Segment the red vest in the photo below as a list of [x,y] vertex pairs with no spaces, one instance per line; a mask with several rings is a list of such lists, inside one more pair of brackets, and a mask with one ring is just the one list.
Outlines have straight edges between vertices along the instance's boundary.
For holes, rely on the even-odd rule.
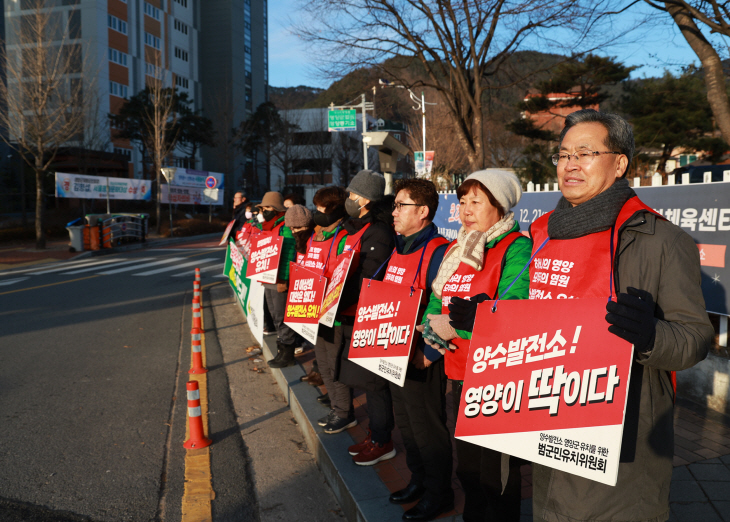
[[[410,286],[413,285],[414,288],[423,290],[422,297],[422,304],[426,304],[428,300],[427,296],[428,285],[427,281],[429,264],[435,250],[440,246],[449,241],[441,236],[437,236],[429,241],[426,245],[408,254],[398,254],[397,251],[393,253],[389,261],[383,280],[385,282]],[[423,261],[419,272],[419,263],[423,254]],[[419,324],[421,319],[419,316],[418,320]]]
[[[359,264],[359,253],[361,249],[361,239],[366,230],[372,225],[369,222],[354,234],[347,236],[345,247],[343,252],[349,250],[347,249],[353,250],[353,256],[351,264],[351,269]],[[357,302],[345,310],[339,311],[340,314],[345,315],[352,316],[356,315],[357,307]]]
[[[479,272],[465,263],[461,263],[456,271],[442,288],[442,314],[449,314],[448,305],[453,297],[467,298],[485,292],[491,299],[497,298],[498,288],[502,272],[504,258],[508,249],[516,239],[523,236],[518,232],[512,232],[506,236],[493,247],[486,250],[483,269]],[[466,362],[471,340],[457,337],[450,342],[459,348],[453,352],[447,350],[445,354],[445,372],[448,378],[455,380],[464,380]],[[457,241],[453,241],[447,250],[447,254],[454,245]]]
[[[609,295],[615,295],[617,290],[610,287],[612,279],[611,252],[615,252],[618,245],[619,232],[623,224],[630,220],[638,211],[654,211],[634,196],[624,204],[616,220],[613,237],[613,248],[611,244],[611,229],[568,240],[549,240],[539,252],[530,267],[530,299],[553,299],[603,297],[608,299]],[[547,233],[549,213],[540,217],[531,225],[530,230],[533,240],[533,254],[548,237]]]
[[[611,229],[570,240],[549,240],[539,252],[530,267],[530,299],[573,298],[603,297],[608,299],[609,295],[616,297],[619,288],[611,288],[611,284],[615,284],[615,276],[617,269],[615,258],[622,226],[634,217],[636,213],[646,211],[657,214],[636,196],[628,200],[622,208],[615,222],[613,244],[611,246]],[[530,230],[534,242],[533,254],[547,238],[549,212],[540,217],[531,225]],[[676,395],[676,372],[669,372],[673,387]],[[612,266],[612,252],[614,253]]]
[[305,267],[318,271],[324,270],[324,277],[331,278],[333,269],[336,265],[337,250],[337,246],[341,240],[347,233],[342,227],[335,236],[323,241],[314,241],[311,237],[308,243],[307,253],[303,255],[298,254],[297,259],[297,263]]

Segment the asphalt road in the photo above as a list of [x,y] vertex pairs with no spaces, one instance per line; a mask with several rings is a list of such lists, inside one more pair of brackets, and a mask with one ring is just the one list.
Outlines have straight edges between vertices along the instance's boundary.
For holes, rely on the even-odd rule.
[[[219,280],[224,256],[223,249],[186,249],[181,244],[178,249],[141,251],[60,263],[52,266],[0,273],[0,520],[111,521],[179,520],[184,452],[181,448],[185,422],[184,389],[190,346],[190,308],[194,266],[203,267],[203,285]],[[242,445],[231,439],[218,450],[214,460],[227,463],[216,480],[234,482],[247,503],[253,502]],[[226,430],[226,418],[234,422],[226,383],[211,389],[211,411],[219,412],[210,429]],[[249,518],[252,507],[238,504],[235,510],[242,521]],[[209,364],[221,360],[213,345]]]

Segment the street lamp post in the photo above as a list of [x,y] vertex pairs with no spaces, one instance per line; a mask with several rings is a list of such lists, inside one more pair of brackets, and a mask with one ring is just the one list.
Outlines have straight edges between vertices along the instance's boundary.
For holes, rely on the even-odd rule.
[[422,137],[423,151],[425,154],[426,148],[426,130],[425,107],[427,105],[437,105],[437,103],[430,103],[425,101],[425,96],[423,90],[419,98],[411,89],[403,85],[397,84],[385,79],[379,79],[379,83],[382,87],[391,87],[407,89],[410,95],[410,97],[417,105],[411,108],[415,110],[421,110],[422,114]]

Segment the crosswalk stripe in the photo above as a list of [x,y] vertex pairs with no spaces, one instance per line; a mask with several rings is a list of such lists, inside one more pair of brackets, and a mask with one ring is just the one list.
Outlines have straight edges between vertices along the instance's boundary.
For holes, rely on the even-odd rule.
[[[200,271],[202,273],[214,270],[222,270],[224,266],[224,263],[213,265],[201,268]],[[185,271],[185,272],[178,274],[173,275],[172,277],[185,277],[189,276],[194,275],[194,271]]]
[[31,272],[32,275],[42,275],[50,273],[59,272],[67,270],[73,270],[77,268],[88,267],[96,267],[100,265],[106,265],[117,262],[117,259],[109,259],[107,260],[88,261],[85,263],[81,263],[70,267],[68,266],[57,267],[52,269],[45,270],[41,270],[36,272]]
[[136,263],[140,263],[144,261],[147,261],[152,258],[145,257],[137,258],[132,260],[128,260],[122,259],[121,262],[116,263],[111,266],[105,266],[101,267],[97,265],[68,272],[63,272],[62,276],[63,275],[68,275],[81,273],[99,269],[100,268],[106,269],[119,267]]
[[[59,262],[53,262],[51,263],[46,263],[41,266],[33,266],[32,268],[28,268],[17,270],[13,269],[2,272],[0,272],[0,276],[5,275],[13,275],[33,272],[46,269],[50,267],[55,267],[59,266]],[[81,259],[83,260],[71,261],[67,261],[63,262],[64,268],[69,269],[73,268],[81,264],[87,263],[90,261],[87,259]]]
[[151,267],[156,265],[167,264],[179,261],[185,258],[172,257],[174,258],[169,258],[158,261],[147,263],[140,265],[134,265],[134,266],[117,269],[102,272],[99,274],[106,275],[111,275],[124,272]]
[[177,265],[170,267],[166,267],[148,271],[139,273],[131,274],[134,276],[147,276],[170,271],[176,270],[190,266],[198,265],[204,263],[217,260],[217,258],[209,258],[205,259],[198,259],[190,262]]
[[21,282],[26,280],[30,278],[29,276],[26,276],[18,278],[2,281],[0,281],[0,286],[5,286]]

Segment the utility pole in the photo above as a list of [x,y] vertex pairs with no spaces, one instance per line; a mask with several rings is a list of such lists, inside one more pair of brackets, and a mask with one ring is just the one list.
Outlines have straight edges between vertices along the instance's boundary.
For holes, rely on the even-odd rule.
[[[348,109],[362,109],[362,131],[363,133],[367,132],[367,120],[366,111],[374,111],[374,102],[366,102],[366,94],[361,94],[361,103],[355,105],[347,104],[340,106],[336,106],[332,102],[329,107],[330,111]],[[364,162],[363,160],[364,169],[368,169],[368,148],[367,144],[363,139],[363,154]],[[355,129],[335,129],[329,128],[330,132],[340,130],[357,130]]]

